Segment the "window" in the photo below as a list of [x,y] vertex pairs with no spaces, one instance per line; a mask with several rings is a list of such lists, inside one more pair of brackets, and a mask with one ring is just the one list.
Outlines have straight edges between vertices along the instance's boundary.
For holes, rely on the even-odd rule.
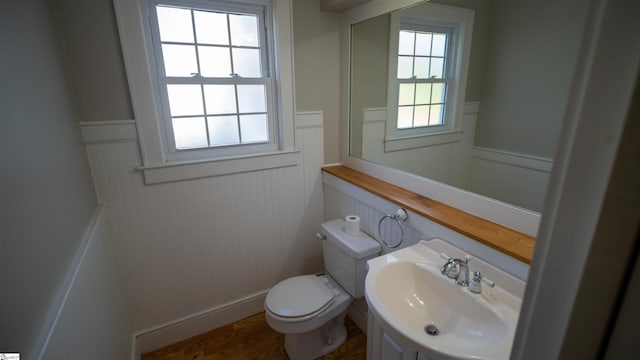
[[[460,119],[462,112],[473,21],[473,11],[471,10],[427,3],[407,10],[391,14],[389,67],[387,105],[387,121],[385,141],[385,151],[392,151],[431,145],[452,141],[452,134],[461,130]],[[432,137],[436,135],[441,136],[441,141]]]
[[418,31],[405,29],[399,31],[397,71],[396,84],[392,85],[398,87],[397,105],[398,109],[396,129],[404,129],[443,125],[447,84],[450,79],[446,76],[448,63],[447,56],[449,34],[445,32],[428,31]]
[[[291,0],[114,0],[116,12],[143,159],[143,170],[179,165],[236,159],[241,162],[250,157],[275,156],[293,152],[293,93],[291,47]],[[266,162],[253,160],[248,163],[264,168]],[[246,171],[252,169],[227,165],[220,167]],[[289,162],[278,160],[278,167]],[[199,170],[198,177],[206,174]]]
[[272,105],[273,91],[268,64],[271,51],[267,47],[264,7],[257,6],[236,9],[225,7],[187,7],[161,1],[152,1],[150,11],[157,70],[168,142],[170,152],[192,149],[253,144],[273,144],[275,139],[274,109]]

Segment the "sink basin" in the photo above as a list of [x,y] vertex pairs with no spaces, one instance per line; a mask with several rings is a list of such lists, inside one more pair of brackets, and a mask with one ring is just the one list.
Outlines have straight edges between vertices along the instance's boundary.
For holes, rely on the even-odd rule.
[[[518,316],[521,298],[500,287],[500,283],[515,281],[516,285],[525,285],[521,281],[506,274],[500,274],[500,280],[494,288],[484,286],[482,294],[474,294],[440,273],[440,267],[444,262],[437,251],[429,249],[429,242],[424,242],[368,261],[369,269],[366,281],[366,296],[370,309],[380,322],[382,327],[400,341],[422,353],[427,357],[458,359],[508,359]],[[483,263],[482,270],[483,274],[494,273]],[[474,262],[480,262],[474,259],[469,264],[470,270],[475,272]],[[428,325],[430,332],[437,328],[437,335],[427,333],[425,329]]]
[[489,345],[497,343],[507,335],[507,326],[504,314],[498,314],[499,308],[492,309],[476,299],[474,294],[464,291],[452,281],[439,273],[439,268],[431,264],[408,262],[394,262],[382,268],[375,284],[380,301],[394,318],[401,322],[414,332],[423,334],[425,325],[435,325],[439,332],[438,336],[445,337],[455,337],[458,345],[470,345],[477,343]]

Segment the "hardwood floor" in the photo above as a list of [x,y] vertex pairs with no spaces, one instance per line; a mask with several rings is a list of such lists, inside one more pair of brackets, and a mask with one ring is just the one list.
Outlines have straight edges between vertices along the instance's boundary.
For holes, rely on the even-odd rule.
[[[264,313],[260,313],[253,316],[165,347],[142,355],[142,360],[216,360],[220,359],[231,360],[261,359],[274,360],[284,360],[288,358],[284,350],[284,335],[277,333],[268,326],[264,317]],[[347,340],[335,351],[320,358],[324,360],[362,360],[366,358],[366,337],[354,323],[347,317],[345,323],[348,333]]]

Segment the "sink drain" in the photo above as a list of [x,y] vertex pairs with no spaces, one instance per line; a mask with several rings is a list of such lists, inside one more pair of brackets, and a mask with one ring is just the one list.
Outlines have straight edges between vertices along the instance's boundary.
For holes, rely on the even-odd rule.
[[425,326],[424,330],[427,334],[431,336],[435,336],[438,335],[439,331],[437,327],[435,325],[431,324]]

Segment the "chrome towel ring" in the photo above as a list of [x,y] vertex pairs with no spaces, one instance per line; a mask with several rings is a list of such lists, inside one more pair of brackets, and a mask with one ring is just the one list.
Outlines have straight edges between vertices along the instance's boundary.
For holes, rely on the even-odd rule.
[[[395,248],[399,247],[402,243],[404,239],[404,230],[401,222],[407,220],[407,214],[405,209],[401,208],[396,211],[396,214],[389,214],[382,216],[378,223],[378,232],[379,238],[382,243],[389,248]],[[384,240],[382,233],[381,228],[383,221],[388,218],[395,221],[398,225],[400,229],[400,241],[395,245],[391,245]]]

